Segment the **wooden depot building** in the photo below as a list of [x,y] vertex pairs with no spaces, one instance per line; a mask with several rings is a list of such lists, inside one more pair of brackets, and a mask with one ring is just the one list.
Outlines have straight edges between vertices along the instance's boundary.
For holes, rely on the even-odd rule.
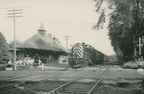
[[51,36],[53,35],[50,33],[46,34],[46,30],[44,29],[43,22],[38,30],[38,33],[37,33],[25,41],[21,44],[17,46],[17,49],[20,49],[18,50],[17,51],[17,58],[21,59],[27,57],[33,58],[35,54],[38,54],[42,62],[45,63],[58,62],[60,57],[66,55],[68,52],[68,50],[67,50],[62,46],[57,38]]

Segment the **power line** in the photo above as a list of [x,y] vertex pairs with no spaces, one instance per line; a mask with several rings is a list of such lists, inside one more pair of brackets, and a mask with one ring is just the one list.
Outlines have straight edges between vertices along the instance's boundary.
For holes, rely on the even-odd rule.
[[[0,2],[5,2],[3,3],[8,2],[50,2],[52,1],[44,0],[14,0],[8,1],[4,0],[0,0]],[[51,2],[55,2],[57,1],[53,1]]]
[[[61,0],[62,1],[57,0],[59,1],[49,0],[0,0],[0,2],[65,2],[66,1],[63,1]],[[71,1],[69,2],[74,1],[72,0],[70,1],[70,0],[66,0],[67,3],[68,2]],[[79,1],[85,1],[83,0],[76,0]],[[94,0],[90,0],[88,1],[92,1]]]
[[90,3],[92,2],[82,2],[74,3],[70,2],[72,3],[68,3],[58,4],[53,4],[49,5],[51,4],[47,5],[43,5],[35,6],[30,6],[18,7],[8,7],[0,8],[0,9],[4,9],[17,8],[28,8],[41,7],[45,7],[54,6],[67,5],[79,4]]

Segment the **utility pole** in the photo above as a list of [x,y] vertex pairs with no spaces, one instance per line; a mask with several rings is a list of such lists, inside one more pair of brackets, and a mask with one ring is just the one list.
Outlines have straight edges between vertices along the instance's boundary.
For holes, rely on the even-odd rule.
[[141,55],[142,51],[141,53],[142,49],[142,40],[140,36],[139,38],[139,46],[138,44],[139,48],[139,53],[140,57]]
[[8,18],[13,18],[14,28],[14,63],[16,63],[16,18],[19,17],[23,17],[18,15],[21,14],[22,14],[22,9],[15,9],[15,8],[11,10],[8,10],[9,14],[8,12]]
[[[68,40],[70,40],[70,36],[66,35],[67,36],[64,36],[65,41],[66,39],[66,48],[68,52]],[[69,57],[68,53],[65,59],[66,59],[66,62],[68,62],[68,55]]]
[[68,51],[68,40],[70,40],[70,36],[66,35],[65,37],[64,35],[66,42],[66,48]]
[[143,38],[139,37],[139,46],[138,44],[139,50],[139,55],[140,57],[138,58],[142,59],[142,55],[141,57],[142,53],[142,49],[143,43]]

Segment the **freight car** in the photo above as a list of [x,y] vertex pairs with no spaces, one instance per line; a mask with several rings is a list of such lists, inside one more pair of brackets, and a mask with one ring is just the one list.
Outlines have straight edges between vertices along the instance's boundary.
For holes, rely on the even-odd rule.
[[78,68],[82,67],[89,66],[97,64],[100,64],[104,62],[104,61],[108,61],[108,56],[99,51],[95,49],[90,45],[83,43],[77,43],[73,45],[71,51],[71,55],[68,59],[69,65],[73,68]]

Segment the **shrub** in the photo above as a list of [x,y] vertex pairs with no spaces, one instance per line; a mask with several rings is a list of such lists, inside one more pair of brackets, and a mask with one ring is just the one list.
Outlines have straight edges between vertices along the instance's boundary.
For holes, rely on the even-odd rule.
[[123,68],[125,68],[136,69],[140,67],[138,63],[137,62],[130,61],[126,62],[123,66]]

